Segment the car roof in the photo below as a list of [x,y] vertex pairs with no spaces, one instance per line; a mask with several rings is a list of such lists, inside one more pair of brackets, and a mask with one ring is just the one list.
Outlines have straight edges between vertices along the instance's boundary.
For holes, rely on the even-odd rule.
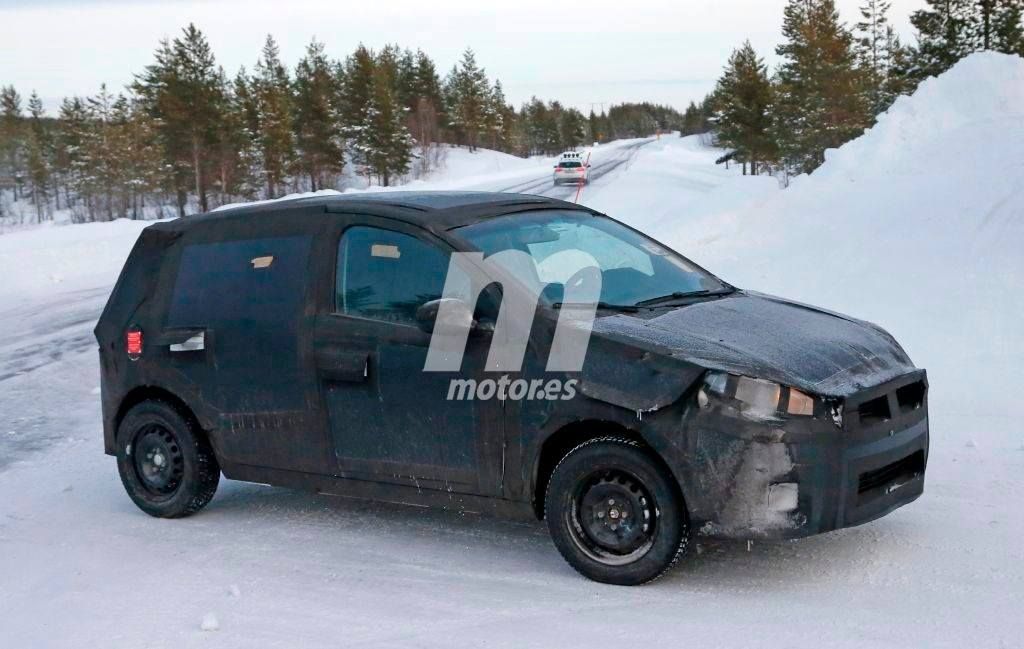
[[243,219],[292,211],[321,211],[327,213],[357,213],[394,219],[419,226],[438,233],[478,222],[485,219],[508,214],[544,209],[572,210],[593,214],[600,214],[584,206],[544,196],[494,192],[444,191],[397,191],[307,196],[246,204],[156,224],[153,228],[181,231],[199,223],[233,222]]

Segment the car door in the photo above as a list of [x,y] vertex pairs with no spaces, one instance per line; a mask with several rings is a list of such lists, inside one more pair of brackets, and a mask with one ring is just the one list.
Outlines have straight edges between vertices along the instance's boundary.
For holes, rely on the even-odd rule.
[[383,218],[342,215],[334,245],[333,290],[324,302],[316,322],[314,353],[340,476],[492,496],[500,491],[503,444],[501,402],[448,399],[452,379],[481,379],[489,344],[485,335],[470,336],[461,372],[424,372],[430,337],[414,320],[417,307],[441,296],[452,248],[418,227]]
[[318,389],[313,371],[310,334],[314,311],[309,289],[310,255],[321,226],[290,214],[260,216],[258,220],[194,228],[185,236],[170,287],[167,311],[156,352],[166,355],[167,365],[174,375],[184,377],[204,404],[218,414],[216,443],[223,459],[230,463],[314,473],[332,473],[334,462],[322,415],[314,406]]

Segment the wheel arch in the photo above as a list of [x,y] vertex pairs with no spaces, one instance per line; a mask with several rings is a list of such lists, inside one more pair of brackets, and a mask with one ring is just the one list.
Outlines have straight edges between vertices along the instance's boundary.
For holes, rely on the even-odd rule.
[[664,466],[673,479],[685,505],[686,499],[676,474],[661,455],[649,444],[639,432],[615,421],[600,419],[587,419],[570,422],[558,428],[542,442],[534,460],[530,494],[533,513],[539,521],[544,519],[544,496],[553,471],[562,458],[576,447],[591,439],[612,435],[630,440],[639,444],[643,451]]
[[113,429],[116,435],[124,418],[131,409],[141,403],[152,400],[162,401],[170,405],[182,416],[189,420],[193,425],[196,431],[205,436],[211,442],[209,433],[193,410],[184,400],[171,391],[164,387],[156,385],[144,385],[136,387],[129,391],[121,401],[116,412],[113,423]]

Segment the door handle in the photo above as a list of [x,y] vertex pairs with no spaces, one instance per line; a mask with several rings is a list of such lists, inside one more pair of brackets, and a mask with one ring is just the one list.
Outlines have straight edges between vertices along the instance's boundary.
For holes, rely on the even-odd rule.
[[317,368],[321,377],[327,381],[357,383],[366,381],[369,376],[370,353],[366,351],[344,350],[327,348],[318,350],[315,355]]
[[174,352],[181,352],[200,351],[205,350],[205,332],[199,332],[181,342],[169,344],[169,351]]

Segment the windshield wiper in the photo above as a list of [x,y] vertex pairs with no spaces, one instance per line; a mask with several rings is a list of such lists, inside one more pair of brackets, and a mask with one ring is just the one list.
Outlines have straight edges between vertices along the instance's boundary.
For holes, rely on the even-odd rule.
[[695,291],[683,292],[678,291],[670,294],[643,300],[636,303],[635,306],[639,307],[648,306],[652,306],[667,303],[683,299],[712,295],[718,295],[731,293],[733,289],[725,288],[711,290],[705,289]]
[[[611,310],[626,312],[636,312],[640,309],[635,305],[622,305],[612,304],[602,301],[596,303],[596,309]],[[582,308],[590,306],[589,304],[581,303],[572,303],[556,302],[551,305],[555,309],[560,309],[564,307],[573,308]]]

